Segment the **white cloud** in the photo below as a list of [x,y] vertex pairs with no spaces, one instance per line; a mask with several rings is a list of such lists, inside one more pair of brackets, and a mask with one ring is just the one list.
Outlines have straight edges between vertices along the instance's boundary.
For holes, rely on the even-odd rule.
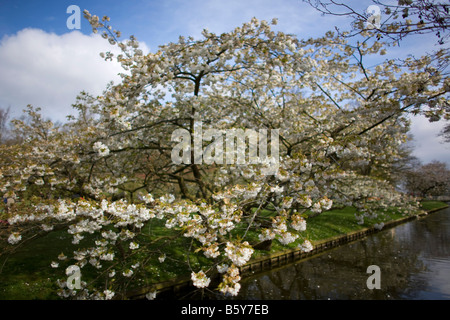
[[85,35],[78,31],[58,35],[38,29],[23,29],[14,35],[4,37],[0,43],[0,107],[11,107],[13,116],[20,116],[22,111],[28,104],[42,108],[43,115],[54,120],[64,121],[66,115],[74,112],[71,106],[80,91],[84,90],[95,95],[101,94],[110,80],[119,81],[118,73],[123,71],[117,62],[106,62],[99,56],[100,52],[110,51],[114,52],[114,48],[98,35]]
[[431,123],[423,116],[416,116],[412,117],[411,132],[414,138],[414,150],[413,154],[421,160],[425,164],[435,160],[446,162],[450,166],[450,143],[442,143],[442,139],[438,136],[444,126],[445,121],[440,121]]

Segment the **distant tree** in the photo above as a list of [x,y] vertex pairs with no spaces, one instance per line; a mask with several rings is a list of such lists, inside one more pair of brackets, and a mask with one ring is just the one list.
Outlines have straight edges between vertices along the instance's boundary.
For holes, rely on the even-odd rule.
[[413,150],[412,145],[406,143],[399,147],[399,157],[394,160],[391,164],[390,174],[388,178],[391,182],[401,189],[405,189],[406,181],[408,176],[410,172],[422,165],[421,161],[415,156],[412,154]]
[[3,144],[6,138],[7,128],[7,124],[9,119],[10,113],[10,109],[9,107],[6,109],[0,108],[0,144]]
[[439,134],[439,136],[443,137],[443,141],[447,143],[450,143],[450,123],[447,122],[444,127]]
[[445,163],[437,161],[432,161],[432,162],[421,166],[409,172],[407,179],[406,186],[409,192],[413,193],[416,195],[425,197],[445,195],[449,193],[450,189],[450,171]]

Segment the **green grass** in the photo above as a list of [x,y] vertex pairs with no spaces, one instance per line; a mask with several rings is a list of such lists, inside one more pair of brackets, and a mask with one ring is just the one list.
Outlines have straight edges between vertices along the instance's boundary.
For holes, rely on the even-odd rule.
[[350,232],[361,230],[369,227],[375,223],[385,222],[403,217],[403,215],[393,210],[388,210],[383,215],[376,219],[371,220],[365,219],[363,224],[358,224],[356,218],[355,220],[356,209],[351,207],[347,207],[342,209],[337,209],[326,212],[318,216],[308,219],[308,226],[306,232],[308,234],[308,238],[313,241],[318,241],[346,234]]
[[[270,252],[257,250],[255,253],[255,257],[259,258],[265,255],[283,251],[283,250],[296,248],[300,244],[306,239],[310,240],[314,243],[335,237],[344,235],[348,233],[364,229],[370,227],[375,223],[386,222],[404,218],[405,216],[394,209],[387,209],[383,214],[379,214],[379,217],[371,220],[365,219],[364,224],[358,224],[355,215],[357,211],[354,207],[346,207],[345,208],[335,209],[307,219],[307,227],[306,231],[302,233],[302,237],[297,240],[286,247],[275,241],[273,242]],[[446,203],[438,201],[422,201],[422,208],[427,211],[447,207]]]
[[[42,237],[20,246],[13,254],[0,257],[0,300],[6,300],[10,299],[19,300],[24,299],[28,300],[32,299],[45,300],[59,299],[57,292],[59,288],[56,283],[56,279],[66,279],[64,268],[51,268],[52,261],[58,261],[58,254],[63,253],[69,257],[76,248],[87,248],[96,240],[95,236],[86,235],[79,245],[72,245],[72,236],[64,230],[52,232]],[[151,259],[149,255],[143,255],[134,257],[137,262],[146,261],[146,265],[142,265],[140,279],[131,283],[127,289],[131,290],[154,283],[167,281],[180,276],[190,274],[186,256],[192,241],[184,237],[173,237],[176,233],[164,227],[164,222],[155,218],[143,230],[141,237],[150,236],[154,239],[159,237],[159,241],[148,245],[146,249],[156,254]],[[192,268],[196,269],[200,266],[206,266],[210,263],[208,259],[202,255],[190,255],[189,263]],[[94,279],[95,273],[92,266],[88,265],[82,269],[82,280],[88,282]],[[167,259],[165,263],[161,263],[157,260],[160,253],[166,253]],[[107,267],[107,262],[102,262],[103,267]]]
[[[20,247],[13,255],[4,256],[0,258],[0,299],[58,299],[56,279],[64,277],[64,270],[50,268],[51,261],[57,261],[57,256],[63,251],[67,256],[78,247],[71,243],[72,236],[63,231],[54,231],[43,237],[37,239]],[[152,283],[166,281],[190,273],[186,256],[191,244],[191,240],[184,237],[170,238],[176,231],[169,231],[163,226],[165,222],[155,219],[145,229],[142,236],[161,237],[159,242],[149,245],[149,251],[165,253],[168,260],[162,265],[158,260],[157,255],[148,261],[145,267],[145,276],[134,283],[134,287],[146,286]],[[389,210],[381,217],[376,220],[359,225],[355,218],[356,209],[349,207],[325,212],[317,216],[307,219],[307,229],[298,240],[288,246],[288,248],[295,248],[306,239],[316,242],[366,228],[375,222],[388,221],[402,218],[402,215],[394,210]],[[200,255],[190,254],[189,264],[195,269],[201,267],[207,269],[210,265],[209,260]],[[427,201],[422,203],[425,210],[430,210],[445,207],[445,203],[434,201]],[[274,240],[270,253],[286,250],[285,246]],[[255,232],[248,232],[249,241],[255,243],[258,239]],[[269,253],[268,251],[255,250],[255,259]],[[89,241],[95,240],[87,238],[80,243],[88,247]],[[89,278],[84,269],[81,276]],[[237,226],[237,232],[243,232],[244,229]],[[149,257],[135,257],[144,260]]]
[[431,210],[439,209],[449,206],[445,203],[440,201],[429,200],[425,200],[427,201],[422,201],[422,207],[423,209],[428,211]]
[[55,270],[50,267],[51,261],[56,261],[59,254],[75,248],[71,243],[71,239],[70,235],[63,231],[56,231],[21,246],[14,254],[5,256],[0,258],[0,266],[2,272],[0,274],[0,299],[45,299],[47,300],[59,298],[56,294],[57,289],[55,274]]

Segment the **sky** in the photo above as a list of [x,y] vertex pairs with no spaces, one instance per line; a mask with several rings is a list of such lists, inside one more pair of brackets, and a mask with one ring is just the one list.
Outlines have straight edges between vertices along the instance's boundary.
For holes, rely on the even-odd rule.
[[[270,21],[276,17],[279,24],[272,29],[296,35],[300,39],[319,37],[338,26],[341,30],[350,29],[350,19],[344,17],[324,16],[301,0],[157,0],[130,0],[126,1],[108,0],[85,1],[65,0],[0,0],[0,108],[10,108],[13,116],[17,118],[28,104],[42,108],[43,115],[55,121],[64,121],[66,116],[74,113],[72,106],[78,93],[84,90],[95,96],[102,93],[109,81],[120,82],[118,74],[123,71],[116,62],[106,62],[99,56],[99,52],[114,51],[111,46],[97,34],[93,34],[90,25],[81,13],[85,9],[98,16],[109,16],[113,27],[121,31],[123,40],[134,34],[145,51],[156,51],[159,45],[177,41],[180,35],[199,38],[203,29],[217,33],[228,32],[253,18]],[[437,135],[443,127],[443,121],[431,123],[422,117],[414,117],[412,121],[411,132],[413,136],[414,154],[424,163],[436,160],[446,162],[450,168],[450,143],[444,144]],[[437,40],[432,35],[428,38],[405,40],[400,47],[391,49],[385,57],[406,57],[409,53],[418,56],[433,49]],[[80,27],[75,29],[69,29],[67,22],[72,22],[74,11],[66,12],[70,5],[77,5],[81,11]],[[366,8],[373,3],[369,0],[350,0],[345,2],[362,12]]]

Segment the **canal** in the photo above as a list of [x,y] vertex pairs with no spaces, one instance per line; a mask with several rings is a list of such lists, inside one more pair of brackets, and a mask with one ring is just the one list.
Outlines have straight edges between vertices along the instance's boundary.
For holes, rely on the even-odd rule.
[[[249,300],[255,299],[262,300],[341,300],[345,299],[384,300],[394,299],[399,300],[450,300],[450,207],[418,219],[372,235],[360,240],[324,252],[317,256],[262,273],[246,277],[241,282],[242,287],[236,299]],[[380,289],[368,289],[367,281],[373,274],[367,272],[367,268],[372,265],[378,266]]]

